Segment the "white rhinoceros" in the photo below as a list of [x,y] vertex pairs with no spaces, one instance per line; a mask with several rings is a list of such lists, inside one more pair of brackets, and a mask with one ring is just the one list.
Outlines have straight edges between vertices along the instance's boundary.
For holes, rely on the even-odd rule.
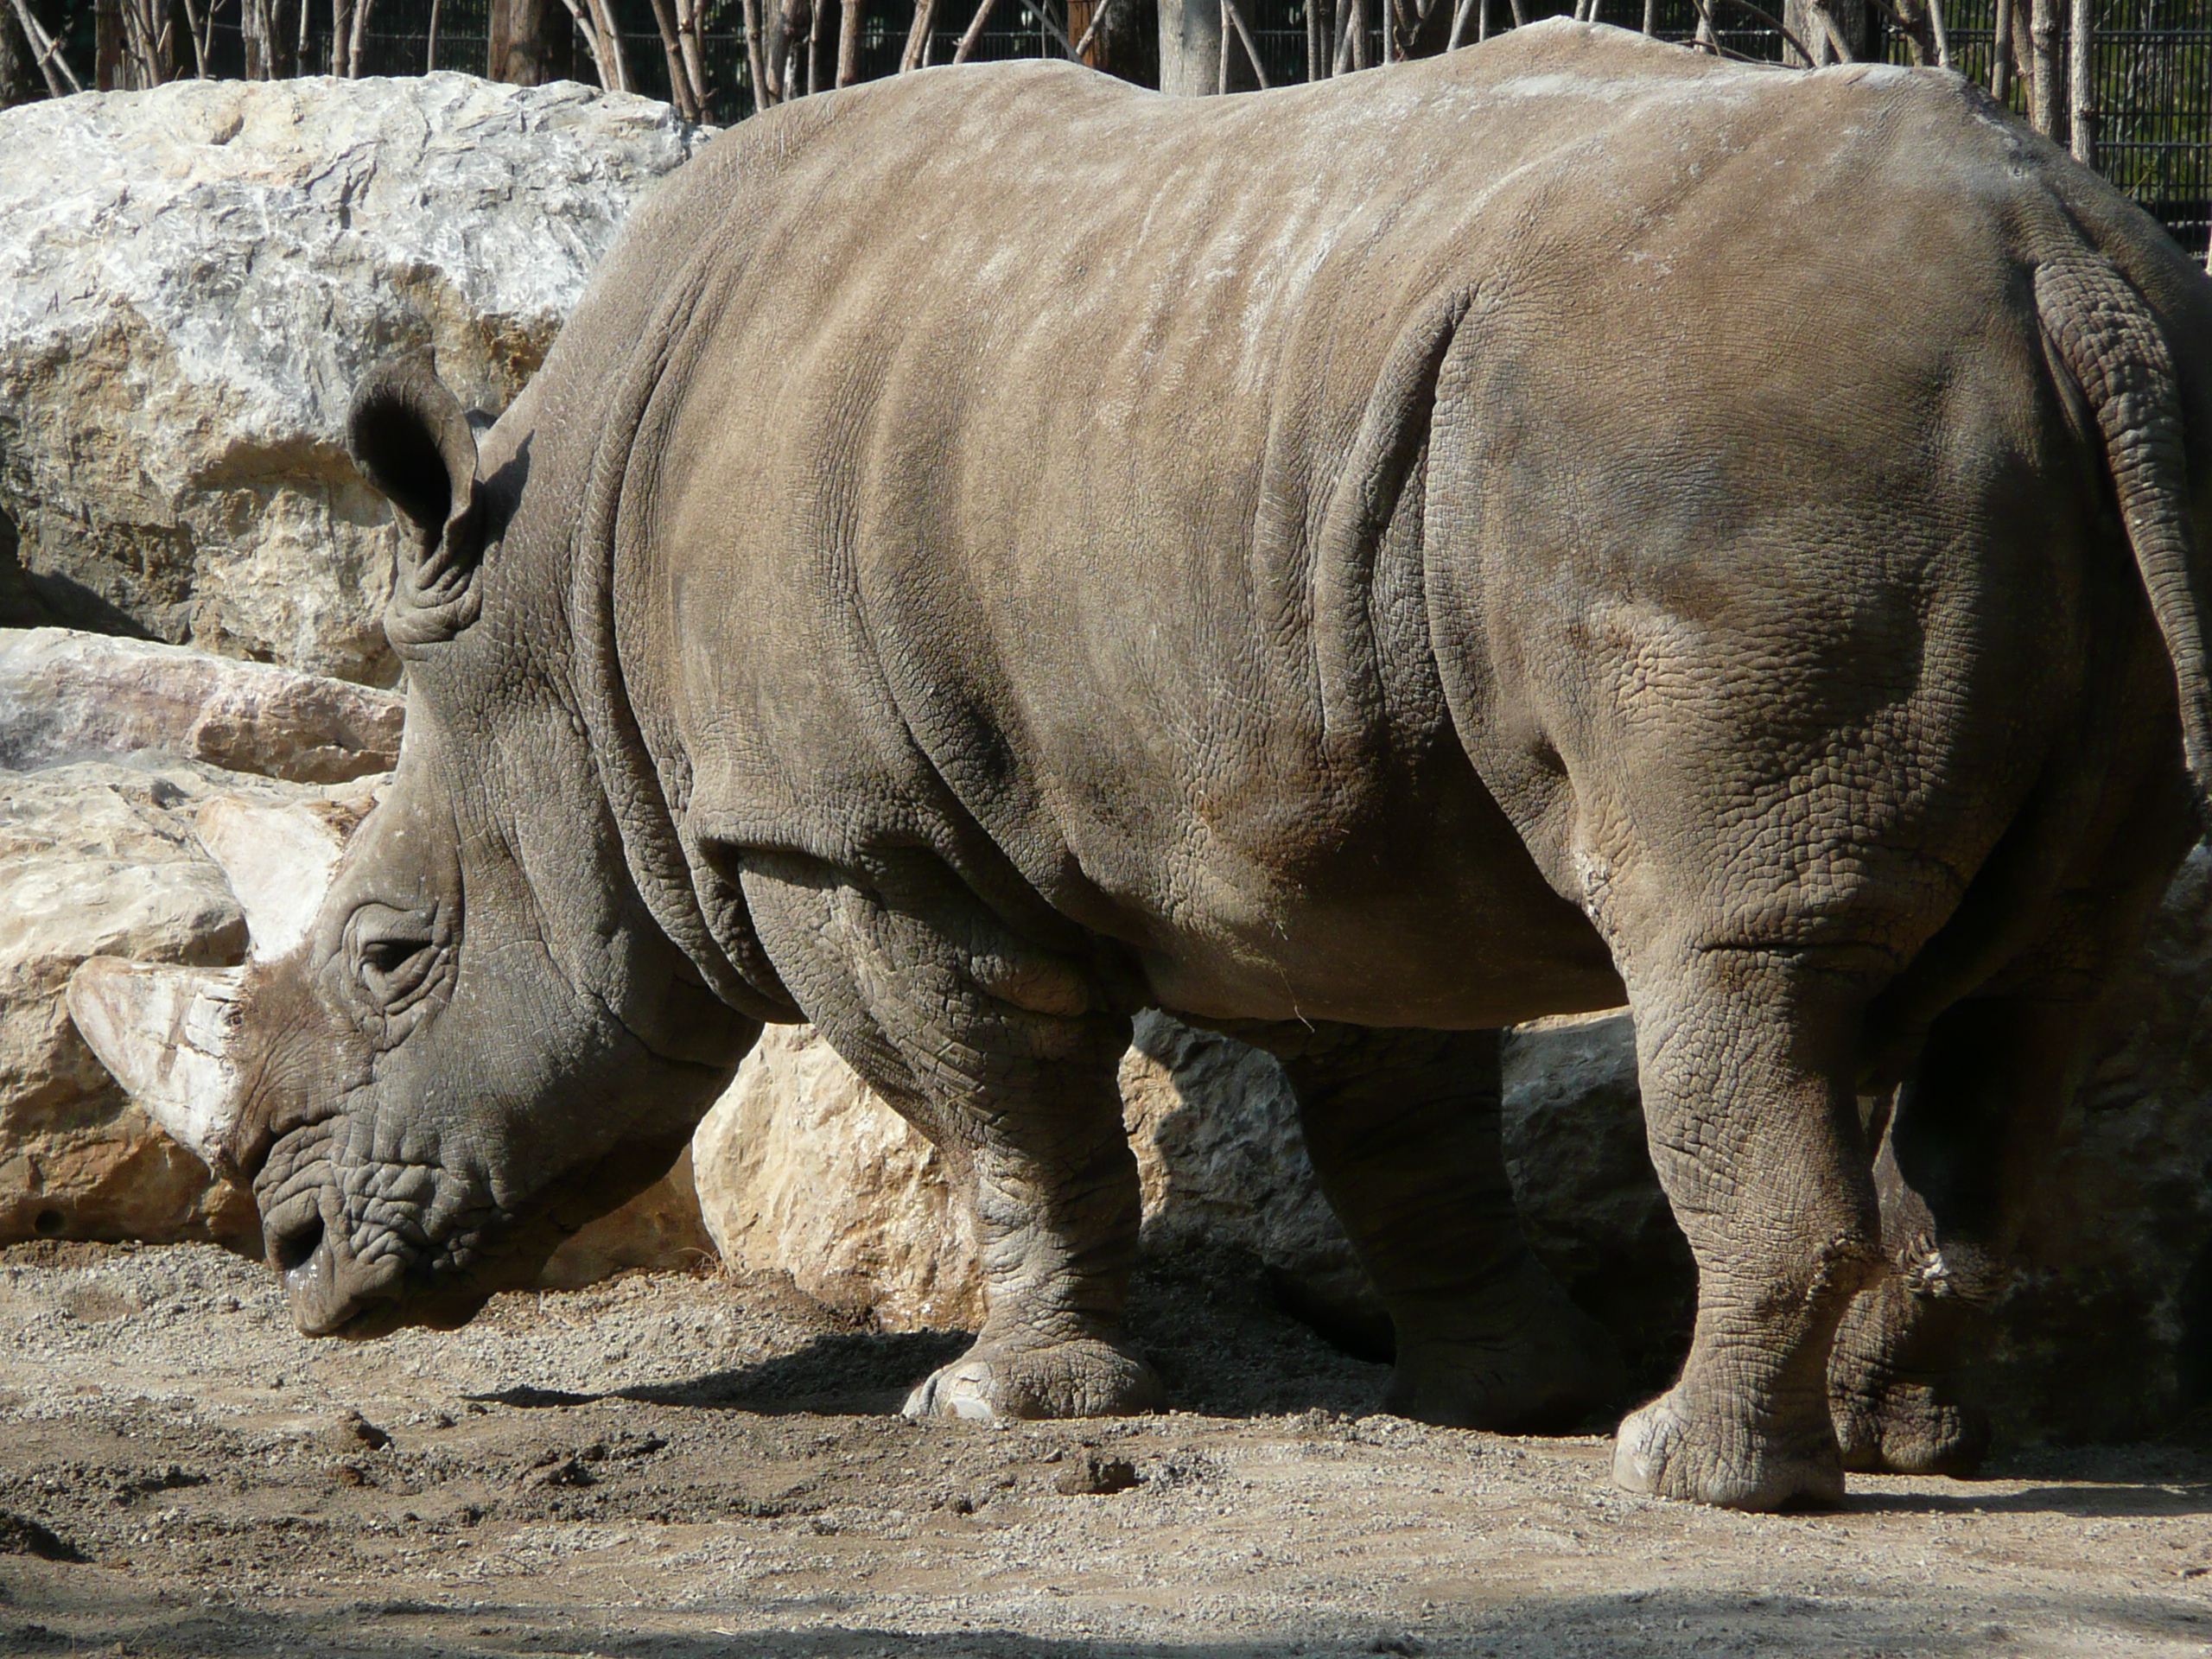
[[949,1154],[976,1211],[989,1312],[971,1352],[921,1385],[910,1410],[1015,1416],[1128,1412],[1159,1395],[1118,1325],[1140,1210],[1114,1080],[1134,1009],[1154,1003],[1254,1036],[1287,1058],[1319,1171],[1397,1321],[1396,1411],[1502,1427],[1573,1419],[1617,1387],[1605,1344],[1528,1255],[1499,1166],[1497,1027],[1630,1001],[1653,1154],[1702,1275],[1695,1343],[1678,1384],[1623,1425],[1615,1474],[1633,1487],[1752,1509],[1836,1497],[1851,1466],[1951,1469],[1977,1447],[1938,1376],[1955,1310],[1990,1287],[2078,1056],[2093,995],[2190,837],[2212,737],[2202,619],[2212,483],[2212,285],[2148,218],[1954,76],[1859,65],[1808,73],[1744,67],[1561,21],[1442,58],[1249,98],[1177,101],[1060,64],[934,71],[802,100],[728,133],[642,208],[531,388],[481,442],[423,359],[391,363],[359,390],[353,453],[419,535],[385,623],[410,683],[404,756],[295,954],[223,978],[91,965],[75,991],[117,1067],[212,1160],[251,1179],[302,1328],[354,1336],[460,1319],[668,1163],[766,1021],[805,1019]]

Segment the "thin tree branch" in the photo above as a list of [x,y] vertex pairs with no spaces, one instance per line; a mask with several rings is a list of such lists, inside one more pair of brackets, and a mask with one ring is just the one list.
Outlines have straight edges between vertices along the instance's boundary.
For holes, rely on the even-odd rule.
[[[912,21],[899,67],[899,73],[909,73],[921,67],[925,61],[932,29],[937,0],[918,0]],[[1088,32],[1084,39],[1086,47],[1090,37]],[[1097,25],[1094,17],[1093,32]]]
[[955,66],[967,62],[979,42],[998,0],[982,0],[974,16],[957,44],[952,61]]
[[[1079,61],[1090,51],[1103,24],[1111,12],[1116,0],[1102,0],[1094,10],[1084,33],[1076,43],[1073,54]],[[925,3],[929,3],[931,0],[925,0]]]
[[743,0],[742,12],[747,53],[747,63],[755,114],[772,107],[777,100],[769,82],[763,40],[763,10],[761,0]]
[[[367,21],[373,9],[374,0],[355,0],[347,62],[347,75],[349,79],[359,79]],[[210,18],[212,22],[213,8],[211,4]]]
[[671,0],[651,0],[652,10],[667,62],[672,102],[681,118],[696,122],[701,115],[691,96],[675,16]]
[[1446,48],[1447,52],[1459,49],[1464,41],[1466,25],[1476,8],[1477,0],[1459,0],[1454,14]]
[[435,73],[438,25],[442,0],[431,0],[427,29],[424,69],[424,74]]
[[[1778,31],[1789,47],[1798,53],[1805,63],[1809,65],[1815,61],[1813,55],[1794,32],[1788,29],[1782,20],[1750,0],[1735,0],[1737,3]],[[1700,0],[1701,9],[1706,0]]]
[[1239,0],[1222,0],[1223,8],[1228,17],[1233,22],[1236,35],[1243,45],[1261,90],[1270,90],[1270,84],[1259,56],[1253,32],[1244,15]]
[[836,85],[840,87],[847,86],[857,79],[862,8],[861,0],[842,0]]

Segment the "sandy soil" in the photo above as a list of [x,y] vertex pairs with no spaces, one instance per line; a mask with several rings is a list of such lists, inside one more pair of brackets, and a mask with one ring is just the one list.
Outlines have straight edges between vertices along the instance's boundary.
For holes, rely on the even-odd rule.
[[1075,1426],[909,1425],[891,1413],[904,1387],[958,1347],[954,1339],[851,1332],[776,1282],[638,1274],[583,1292],[501,1298],[469,1329],[349,1347],[298,1339],[265,1273],[213,1249],[35,1245],[0,1252],[0,1655],[658,1655],[670,1659],[995,1656],[1592,1655],[1780,1650],[1818,1656],[2212,1652],[2212,1455],[2182,1446],[2017,1453],[1986,1481],[1859,1479],[1842,1512],[1750,1518],[1636,1498],[1610,1487],[1602,1440],[1523,1440],[1428,1428],[1371,1413],[1382,1376],[1268,1311],[1248,1277],[1230,1269],[1145,1285],[1135,1322],[1184,1409],[1154,1418]]

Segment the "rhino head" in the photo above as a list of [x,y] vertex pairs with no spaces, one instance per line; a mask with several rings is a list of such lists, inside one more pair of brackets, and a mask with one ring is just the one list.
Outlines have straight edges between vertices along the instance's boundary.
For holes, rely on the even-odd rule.
[[357,391],[348,423],[354,459],[415,534],[402,556],[385,629],[408,667],[405,737],[394,779],[317,895],[275,894],[237,859],[232,880],[262,949],[245,967],[216,972],[92,960],[72,980],[69,1005],[89,1041],[142,1106],[219,1173],[251,1182],[266,1246],[302,1332],[368,1338],[413,1323],[444,1328],[467,1320],[495,1290],[530,1283],[562,1238],[664,1174],[760,1027],[709,992],[642,899],[566,676],[573,650],[554,602],[576,515],[530,485],[531,399],[527,394],[479,447],[467,419],[423,353],[381,365]]

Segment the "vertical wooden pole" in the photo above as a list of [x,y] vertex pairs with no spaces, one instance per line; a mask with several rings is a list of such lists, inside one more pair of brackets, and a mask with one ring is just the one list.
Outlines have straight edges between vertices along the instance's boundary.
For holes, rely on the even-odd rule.
[[2031,67],[2030,113],[2031,124],[2048,137],[2057,138],[2062,118],[2058,71],[2059,35],[2058,0],[2032,0],[2031,30]]
[[2097,168],[2100,115],[2094,105],[2095,92],[2094,72],[2094,22],[2092,0],[2072,0],[2069,105],[2071,154],[2084,168]]
[[851,85],[858,77],[858,54],[863,16],[863,0],[841,0],[838,57],[836,85],[841,87]]
[[121,83],[124,51],[124,24],[118,0],[98,0],[94,11],[95,54],[94,85],[101,92],[118,90]]
[[1992,96],[2000,102],[2006,101],[2010,92],[2015,22],[2015,0],[1996,0],[1989,87]]

